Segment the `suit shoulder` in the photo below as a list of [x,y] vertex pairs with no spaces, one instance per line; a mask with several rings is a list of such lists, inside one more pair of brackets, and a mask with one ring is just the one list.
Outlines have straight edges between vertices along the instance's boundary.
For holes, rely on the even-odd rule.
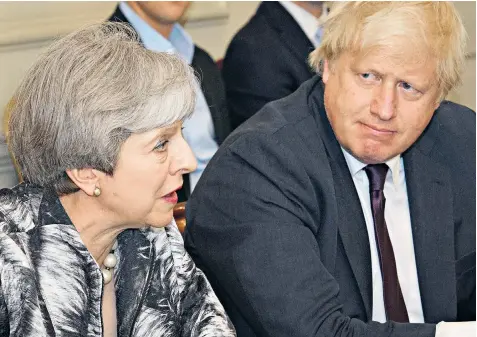
[[316,90],[320,90],[320,86],[321,82],[319,77],[314,77],[304,83],[292,94],[283,98],[268,103],[254,115],[235,130],[227,140],[226,143],[230,145],[240,139],[268,139],[276,137],[281,137],[285,134],[297,133],[298,128],[297,125],[308,119],[314,123],[314,118],[309,103],[309,96]]
[[273,38],[269,35],[271,30],[272,30],[268,22],[260,15],[255,14],[235,35],[234,38],[239,39],[252,39],[256,36],[269,36],[270,40]]
[[195,44],[194,55],[194,59],[197,59],[198,61],[210,63],[215,65],[215,61],[214,60],[207,51],[206,51],[202,48],[196,45]]
[[194,55],[192,60],[191,65],[198,74],[201,81],[205,77],[216,80],[220,78],[220,71],[215,62],[209,54],[203,49],[195,45]]
[[[277,33],[262,16],[255,14],[233,37],[227,49],[226,54],[238,52],[240,53],[246,53],[249,49],[258,52],[266,52],[270,54],[277,52],[270,49],[271,46],[276,46],[280,45],[280,39]],[[253,57],[255,54],[251,54],[247,57]]]
[[233,37],[228,48],[234,50],[234,49],[243,48],[255,49],[259,51],[263,51],[274,52],[267,47],[279,45],[279,38],[275,32],[269,27],[265,23],[247,26],[245,26]]
[[475,142],[476,130],[475,131],[476,123],[476,116],[474,111],[467,107],[450,101],[443,101],[436,111],[435,116],[436,120],[441,128],[452,137],[460,138],[461,139]]
[[459,186],[463,180],[470,181],[469,178],[475,180],[475,167],[476,135],[475,128],[476,124],[475,113],[470,109],[461,105],[448,101],[444,101],[436,111],[432,120],[422,138],[423,149],[427,149],[425,144],[433,144],[430,154],[436,161],[449,168],[455,180],[454,183],[455,187]]

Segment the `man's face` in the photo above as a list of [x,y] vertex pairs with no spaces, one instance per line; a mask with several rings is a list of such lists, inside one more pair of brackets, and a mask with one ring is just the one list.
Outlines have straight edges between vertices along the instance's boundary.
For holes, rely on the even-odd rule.
[[332,62],[325,61],[323,75],[325,86],[325,105],[328,118],[340,145],[362,162],[368,164],[384,162],[408,149],[418,138],[427,126],[439,104],[440,93],[435,75],[436,63],[433,59],[420,57],[409,58],[401,57],[397,58],[389,52],[385,52],[381,49],[359,56],[347,52]]
[[142,12],[155,22],[163,24],[173,24],[177,22],[183,15],[186,11],[190,4],[190,1],[135,1],[134,3],[140,8]]

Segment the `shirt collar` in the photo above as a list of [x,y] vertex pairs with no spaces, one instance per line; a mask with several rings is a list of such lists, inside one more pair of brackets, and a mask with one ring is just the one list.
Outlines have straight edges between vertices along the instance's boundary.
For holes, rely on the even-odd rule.
[[316,35],[320,27],[320,22],[317,18],[307,11],[301,7],[289,1],[279,1],[279,2],[295,20],[301,28],[305,34],[313,44],[313,45],[317,46]]
[[189,34],[178,24],[174,24],[172,31],[168,40],[155,30],[140,17],[134,11],[126,2],[120,2],[119,7],[126,18],[136,31],[147,49],[157,52],[164,52],[175,53],[182,57],[188,64],[191,64],[193,58],[195,46]]
[[[401,157],[402,156],[398,155],[385,162],[388,166],[391,172],[392,176],[393,183],[396,188],[399,186],[401,166]],[[354,176],[368,164],[363,163],[357,159],[348,152],[342,147],[341,148],[343,153],[349,169],[352,176]]]

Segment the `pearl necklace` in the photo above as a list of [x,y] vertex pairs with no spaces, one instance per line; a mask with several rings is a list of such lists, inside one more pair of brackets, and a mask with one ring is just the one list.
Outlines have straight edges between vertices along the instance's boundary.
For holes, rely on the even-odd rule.
[[117,248],[118,243],[115,241],[111,250],[111,251],[106,257],[103,263],[104,267],[100,268],[103,276],[104,282],[105,285],[109,283],[112,279],[113,275],[113,270],[115,267],[117,263],[117,259],[115,255],[114,256],[114,252]]

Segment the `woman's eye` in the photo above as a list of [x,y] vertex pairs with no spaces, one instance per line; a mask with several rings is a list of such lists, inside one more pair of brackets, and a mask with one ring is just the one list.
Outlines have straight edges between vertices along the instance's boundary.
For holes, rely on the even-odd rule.
[[159,141],[154,148],[155,151],[161,152],[166,150],[167,146],[167,145],[169,141],[165,140],[167,141]]

